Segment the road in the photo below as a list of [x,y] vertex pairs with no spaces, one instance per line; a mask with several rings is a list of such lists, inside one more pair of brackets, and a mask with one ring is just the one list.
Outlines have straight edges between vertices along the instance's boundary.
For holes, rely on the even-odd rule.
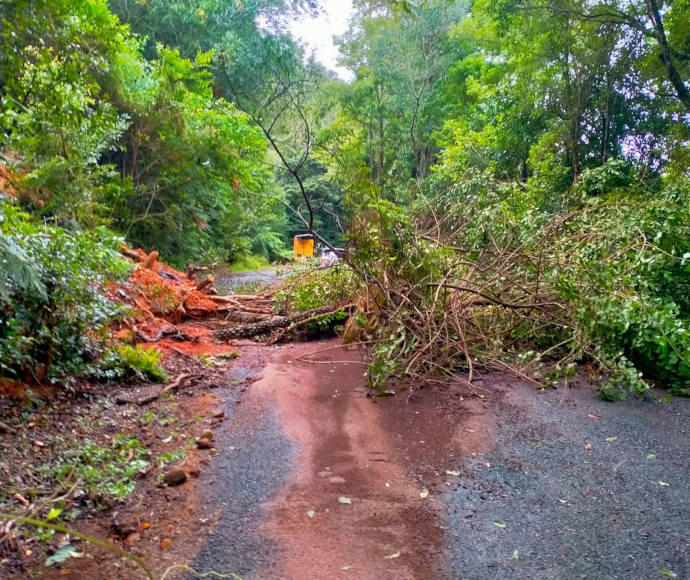
[[275,279],[289,274],[288,270],[267,269],[250,271],[237,273],[230,273],[224,269],[218,269],[215,273],[215,285],[221,294],[230,293],[237,291],[267,284]]
[[246,579],[449,579],[576,578],[607,579],[688,578],[688,517],[690,502],[688,479],[690,401],[604,403],[584,384],[542,392],[502,374],[482,377],[480,398],[457,386],[441,391],[426,390],[382,399],[367,398],[363,383],[364,368],[357,352],[341,349],[335,341],[276,347],[240,347],[243,353],[226,382],[248,381],[245,392],[227,388],[224,406],[230,419],[217,434],[219,453],[199,485],[209,511],[221,512],[218,525],[194,564],[197,571],[231,573]]

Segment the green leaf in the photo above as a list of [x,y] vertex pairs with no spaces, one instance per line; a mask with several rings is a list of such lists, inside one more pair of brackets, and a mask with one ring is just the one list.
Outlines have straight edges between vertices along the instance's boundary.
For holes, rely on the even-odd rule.
[[70,558],[78,558],[82,557],[82,554],[78,552],[75,547],[71,545],[68,545],[63,547],[56,552],[45,561],[45,566],[49,567],[56,564],[60,564],[65,562]]
[[61,514],[63,510],[59,508],[51,508],[51,509],[46,517],[46,521],[50,521],[56,518]]
[[496,526],[500,528],[506,528],[507,526],[506,522],[504,520],[500,519],[496,520],[494,520],[493,523]]

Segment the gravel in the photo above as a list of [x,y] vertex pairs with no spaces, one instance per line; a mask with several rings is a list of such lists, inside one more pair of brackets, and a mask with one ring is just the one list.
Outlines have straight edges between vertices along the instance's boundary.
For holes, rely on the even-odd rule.
[[690,578],[689,528],[690,494],[688,474],[690,399],[675,398],[662,402],[627,401],[608,404],[598,399],[592,388],[578,387],[540,393],[524,385],[516,385],[507,394],[497,415],[496,445],[492,452],[464,460],[457,467],[462,473],[453,489],[444,495],[444,526],[448,527],[445,550],[447,578],[472,580],[495,579],[599,579],[643,580],[668,577]]

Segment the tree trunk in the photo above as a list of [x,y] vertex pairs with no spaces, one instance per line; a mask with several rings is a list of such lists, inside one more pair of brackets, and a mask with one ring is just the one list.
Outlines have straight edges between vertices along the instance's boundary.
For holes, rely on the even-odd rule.
[[349,307],[350,303],[345,302],[333,304],[300,313],[290,316],[275,316],[260,321],[214,331],[214,336],[222,340],[227,340],[235,338],[249,338],[266,334],[291,326],[307,319],[322,315],[331,314]]
[[675,65],[672,52],[667,39],[657,0],[647,0],[649,15],[653,22],[656,33],[656,37],[661,49],[660,58],[667,70],[669,79],[675,90],[680,101],[685,105],[686,109],[690,110],[690,93]]

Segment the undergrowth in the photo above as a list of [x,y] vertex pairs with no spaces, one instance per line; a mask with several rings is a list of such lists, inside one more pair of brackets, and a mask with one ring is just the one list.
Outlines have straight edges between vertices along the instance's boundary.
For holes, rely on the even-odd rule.
[[10,203],[0,201],[0,377],[26,382],[48,381],[67,383],[96,372],[95,363],[105,348],[106,326],[123,313],[123,309],[106,298],[101,290],[107,281],[123,279],[132,267],[116,252],[121,240],[104,228],[83,231],[76,229],[71,231],[51,225],[35,223]]
[[132,493],[136,485],[136,480],[149,468],[148,451],[135,437],[117,436],[109,447],[103,447],[88,439],[84,440],[77,448],[69,446],[55,458],[55,461],[47,464],[44,469],[45,473],[65,488],[77,483],[83,487],[95,501],[101,503],[124,498]]
[[125,345],[116,348],[116,352],[120,359],[116,367],[124,369],[124,373],[128,374],[137,378],[147,378],[159,382],[167,382],[168,376],[159,363],[163,352],[153,347],[145,348],[140,345],[133,347],[130,345]]

